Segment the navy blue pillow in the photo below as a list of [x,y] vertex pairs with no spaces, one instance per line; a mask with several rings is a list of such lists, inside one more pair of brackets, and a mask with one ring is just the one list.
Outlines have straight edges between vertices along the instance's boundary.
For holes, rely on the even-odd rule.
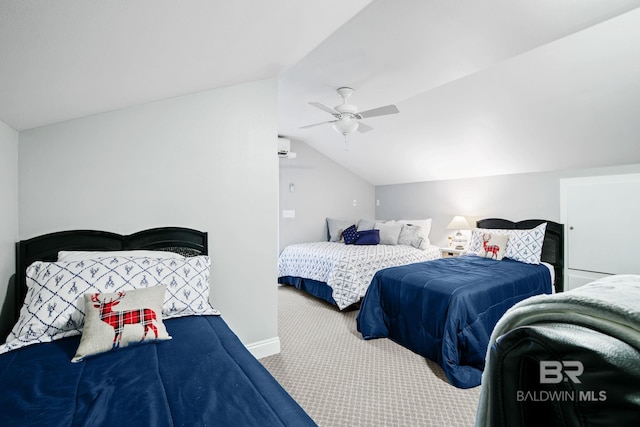
[[375,229],[376,230],[365,230],[358,232],[358,237],[354,243],[354,244],[359,245],[376,245],[380,243],[380,239],[379,230]]
[[358,239],[359,235],[356,225],[351,225],[351,226],[344,230],[342,234],[343,239],[345,244],[352,244]]

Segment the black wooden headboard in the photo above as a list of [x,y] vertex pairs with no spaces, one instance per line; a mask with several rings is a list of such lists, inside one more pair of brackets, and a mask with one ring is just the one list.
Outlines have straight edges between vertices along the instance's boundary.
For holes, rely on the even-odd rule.
[[547,223],[541,258],[542,261],[553,265],[555,276],[555,288],[556,292],[560,292],[564,291],[564,225],[553,221],[534,219],[515,222],[504,219],[492,218],[477,221],[477,228],[494,229],[531,229],[543,223]]
[[145,230],[129,235],[122,235],[105,231],[85,230],[63,231],[44,235],[21,241],[16,244],[16,263],[14,321],[17,321],[27,290],[25,273],[28,266],[37,261],[57,261],[58,251],[107,251],[130,250],[157,250],[175,252],[188,256],[201,255],[208,255],[207,233],[189,228],[177,227],[162,227]]

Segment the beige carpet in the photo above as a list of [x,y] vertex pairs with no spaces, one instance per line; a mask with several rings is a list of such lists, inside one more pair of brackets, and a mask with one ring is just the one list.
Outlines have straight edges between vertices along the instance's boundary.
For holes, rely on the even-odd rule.
[[331,305],[289,286],[278,287],[279,302],[279,332],[282,353],[261,359],[262,363],[292,396],[320,426],[473,426],[479,395],[479,387],[465,390],[455,388],[448,383],[441,369],[434,363],[386,339],[364,341],[356,329],[356,311],[341,312]]

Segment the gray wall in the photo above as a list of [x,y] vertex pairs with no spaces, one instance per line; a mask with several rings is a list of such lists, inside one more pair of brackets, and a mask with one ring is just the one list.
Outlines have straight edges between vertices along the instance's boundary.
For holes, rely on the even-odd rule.
[[433,218],[432,228],[430,236],[433,244],[440,246],[446,246],[448,242],[447,238],[456,231],[445,229],[454,215],[464,215],[473,228],[477,219],[494,217],[510,219],[514,221],[538,218],[560,222],[560,178],[639,172],[640,165],[628,165],[618,167],[507,175],[454,180],[437,181],[381,186],[376,186],[376,198],[381,203],[376,209],[376,217],[380,219],[406,219]]
[[14,313],[6,306],[5,302],[12,302],[13,294],[10,294],[7,301],[8,284],[15,271],[15,245],[18,235],[18,133],[0,120],[0,201],[0,257],[0,325],[8,325],[0,331],[0,340],[8,331],[9,325],[12,321]]
[[[374,200],[374,186],[346,169],[337,163],[302,142],[291,140],[291,151],[296,153],[297,157],[293,159],[280,158],[279,211],[279,248],[281,252],[289,244],[327,240],[326,217],[346,219],[373,218],[375,213]],[[282,210],[295,210],[295,218],[282,218]],[[293,192],[289,190],[292,182],[295,188]],[[358,206],[352,206],[355,199]]]
[[151,227],[166,226],[184,226],[209,231],[209,252],[212,258],[212,302],[245,344],[277,339],[277,296],[276,291],[278,166],[276,135],[277,85],[275,80],[266,80],[203,92],[28,130],[20,133],[19,156],[20,238],[24,239],[45,233],[68,229],[98,229],[127,234]]

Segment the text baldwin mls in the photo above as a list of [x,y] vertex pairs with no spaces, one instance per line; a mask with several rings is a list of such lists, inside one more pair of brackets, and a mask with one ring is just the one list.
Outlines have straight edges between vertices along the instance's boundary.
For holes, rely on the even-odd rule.
[[516,393],[516,398],[518,402],[529,402],[566,401],[573,402],[577,401],[586,402],[596,402],[607,401],[606,391],[601,390],[597,392],[593,390],[575,391],[547,391],[543,390],[537,391],[526,391],[518,390]]

